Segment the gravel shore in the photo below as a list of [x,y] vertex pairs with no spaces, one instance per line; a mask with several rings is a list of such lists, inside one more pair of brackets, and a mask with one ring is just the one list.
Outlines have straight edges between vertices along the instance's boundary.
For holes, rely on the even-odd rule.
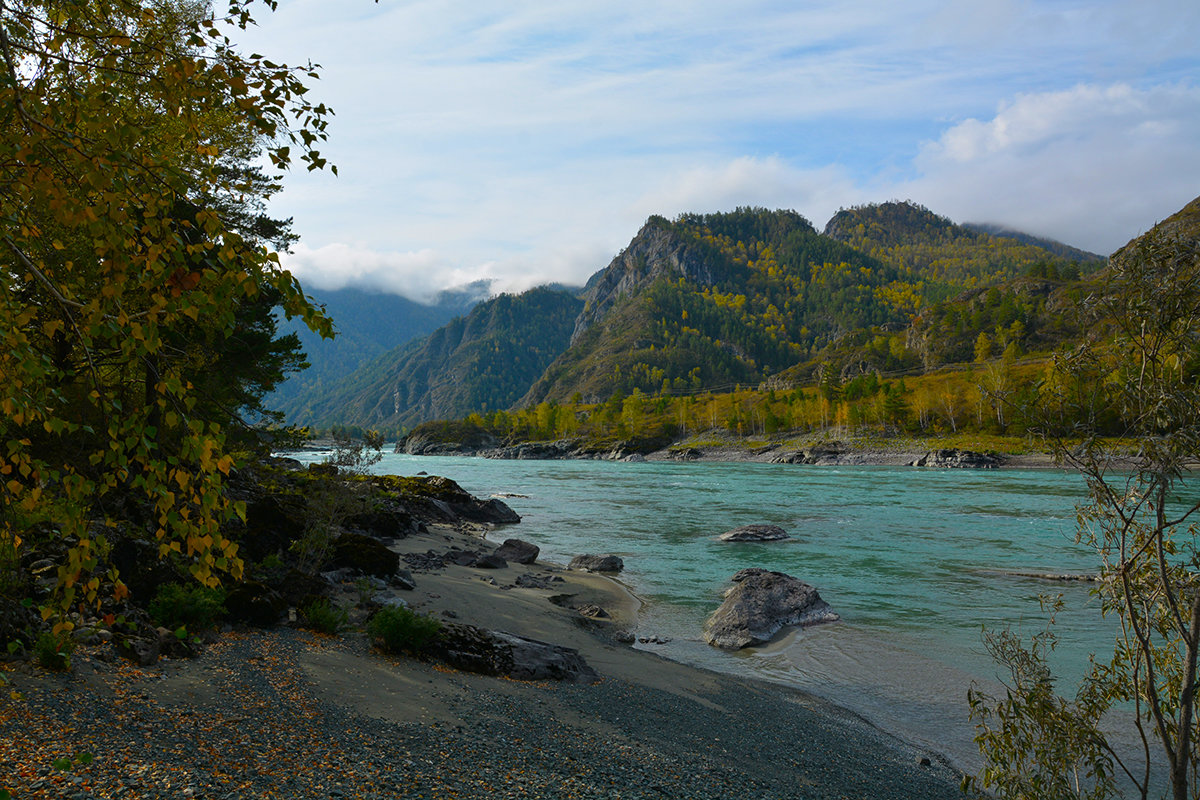
[[[102,646],[80,648],[71,674],[51,674],[34,667],[8,668],[0,702],[0,785],[18,798],[207,798],[715,798],[959,798],[958,776],[934,757],[891,738],[851,714],[787,688],[724,676],[672,662],[613,641],[612,633],[636,610],[636,603],[615,581],[566,572],[559,593],[508,587],[517,574],[559,574],[537,565],[498,571],[482,579],[478,570],[457,566],[419,574],[411,602],[428,611],[577,648],[602,677],[594,685],[516,681],[464,673],[441,665],[378,655],[359,632],[336,638],[287,627],[226,632],[194,660],[164,660],[152,667],[135,667]],[[612,622],[601,625],[582,619],[563,598],[600,603],[612,611]],[[404,545],[416,552],[436,541],[461,541],[461,535],[443,531]],[[95,759],[62,772],[51,762],[85,752]]]

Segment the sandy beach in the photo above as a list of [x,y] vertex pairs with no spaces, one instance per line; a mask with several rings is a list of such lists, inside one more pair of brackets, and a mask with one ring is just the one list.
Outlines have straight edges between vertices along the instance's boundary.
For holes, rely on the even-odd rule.
[[[72,673],[57,675],[26,665],[2,673],[10,684],[0,699],[0,786],[13,788],[13,798],[241,798],[245,797],[450,798],[958,798],[958,776],[935,756],[890,737],[849,713],[800,692],[681,665],[628,646],[617,633],[634,628],[640,602],[615,580],[539,563],[488,570],[458,566],[412,571],[417,588],[402,595],[413,608],[440,618],[518,634],[576,649],[601,678],[595,683],[528,682],[466,673],[435,663],[380,655],[358,631],[331,637],[292,627],[225,631],[194,660],[163,660],[153,667],[135,667],[102,646],[79,648]],[[473,532],[442,527],[395,542],[401,556],[489,546]],[[95,760],[60,772],[50,762],[84,751]],[[589,604],[604,608],[608,619],[590,619],[576,609]],[[549,589],[515,587],[520,574],[542,580]]]

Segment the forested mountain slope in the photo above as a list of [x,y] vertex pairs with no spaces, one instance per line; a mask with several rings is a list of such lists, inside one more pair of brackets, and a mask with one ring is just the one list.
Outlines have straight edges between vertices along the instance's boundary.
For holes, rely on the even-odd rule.
[[921,282],[923,296],[933,302],[957,295],[962,289],[993,285],[1034,271],[1054,278],[1073,279],[1099,268],[1105,259],[1090,253],[1003,229],[992,233],[983,226],[961,226],[914,202],[892,202],[841,209],[826,225],[825,234],[912,275]]
[[473,411],[485,411],[512,406],[553,359],[566,348],[577,317],[583,305],[573,292],[560,289],[537,288],[520,295],[505,294],[476,305],[468,315],[456,318],[423,339],[395,348],[366,364],[341,381],[309,396],[307,403],[289,418],[297,424],[324,426],[343,424],[380,428],[405,428],[425,419],[461,417]]
[[[296,422],[404,427],[423,420],[546,402],[598,402],[631,392],[685,394],[772,382],[809,382],[816,364],[842,372],[908,369],[973,358],[981,332],[999,354],[1012,343],[1028,347],[1070,336],[1054,299],[1100,263],[1072,261],[1038,245],[967,229],[912,203],[890,203],[840,211],[821,234],[797,212],[746,208],[727,213],[650,218],[629,245],[587,283],[581,300],[549,302],[550,290],[503,301],[522,306],[519,320],[483,306],[419,344],[388,354],[331,390],[314,397],[292,419]],[[505,321],[482,325],[482,318],[499,313]]]
[[827,353],[853,337],[906,330],[925,310],[954,296],[967,305],[975,301],[967,293],[1020,278],[1027,284],[1009,289],[998,298],[989,292],[961,325],[954,321],[952,341],[887,341],[882,368],[904,368],[928,361],[932,346],[941,360],[964,355],[969,361],[976,335],[1032,315],[1057,283],[1098,267],[1100,262],[1075,262],[1036,245],[969,230],[912,203],[889,203],[841,211],[820,235],[807,220],[794,212],[742,209],[726,214],[684,215],[673,222],[655,216],[590,286],[571,346],[524,397],[523,404],[571,399],[603,400],[615,392],[688,392],[758,382]]
[[279,385],[266,401],[267,406],[283,412],[290,419],[295,419],[315,394],[338,389],[344,379],[360,367],[390,350],[431,333],[457,316],[465,313],[487,296],[488,285],[483,281],[457,289],[441,292],[432,304],[423,304],[402,296],[350,288],[314,292],[313,297],[333,319],[337,336],[333,339],[323,339],[297,320],[281,321],[279,327],[281,334],[294,333],[298,336],[310,366]]

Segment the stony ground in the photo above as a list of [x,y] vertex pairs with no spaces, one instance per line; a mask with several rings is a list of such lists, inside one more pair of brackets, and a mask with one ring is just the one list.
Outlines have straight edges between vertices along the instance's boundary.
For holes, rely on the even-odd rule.
[[[862,722],[815,705],[801,695],[734,680],[706,680],[686,691],[668,691],[611,677],[591,686],[515,682],[450,672],[443,667],[369,654],[361,637],[332,638],[287,628],[225,634],[196,661],[166,661],[145,669],[80,651],[73,674],[53,675],[28,667],[6,673],[9,683],[0,699],[0,784],[17,799],[102,798],[534,798],[959,798],[956,776],[936,763],[928,767]],[[356,709],[314,683],[306,662],[372,659],[403,683],[441,687],[428,700],[446,705],[439,721],[402,708]],[[62,772],[51,762],[85,752],[95,759]]]

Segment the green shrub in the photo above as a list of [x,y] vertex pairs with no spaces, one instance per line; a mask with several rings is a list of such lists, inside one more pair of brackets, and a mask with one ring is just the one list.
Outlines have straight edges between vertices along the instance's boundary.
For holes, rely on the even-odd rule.
[[47,669],[58,671],[65,671],[70,669],[70,655],[76,644],[69,634],[54,634],[48,631],[39,635],[34,644],[34,657],[38,664]]
[[203,630],[213,626],[227,614],[224,605],[226,593],[223,588],[210,588],[198,584],[189,586],[172,583],[161,587],[149,606],[148,610],[151,616],[158,624],[173,630],[182,627],[187,627],[193,630]]
[[300,611],[308,625],[317,630],[328,634],[335,635],[348,624],[349,618],[348,612],[344,609],[331,603],[328,599],[322,598],[308,603],[301,607]]
[[418,614],[403,606],[389,606],[382,609],[372,617],[367,626],[368,632],[376,644],[383,650],[390,653],[408,653],[420,656],[441,632],[441,622],[428,616]]

